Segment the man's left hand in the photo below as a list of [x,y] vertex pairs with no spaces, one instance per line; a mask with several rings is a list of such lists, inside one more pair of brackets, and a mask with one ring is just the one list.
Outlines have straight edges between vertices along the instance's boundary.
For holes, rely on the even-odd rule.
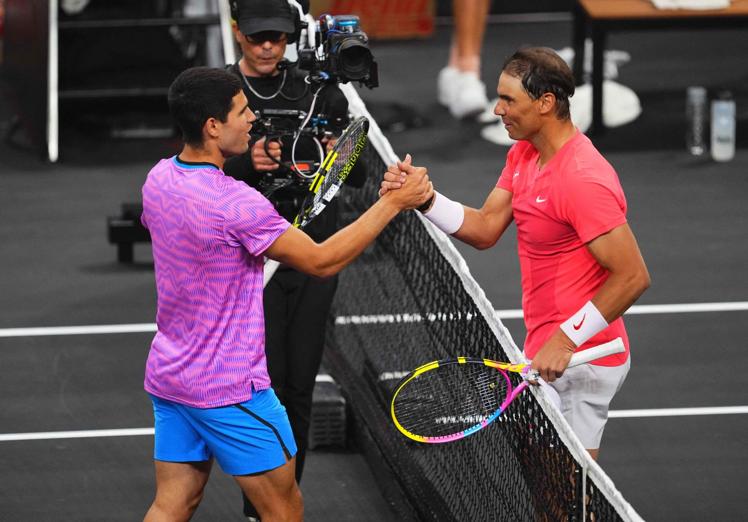
[[327,153],[329,153],[333,148],[337,142],[339,138],[335,138],[331,137],[332,138],[325,138],[322,140],[324,144],[326,152]]
[[551,337],[541,348],[532,360],[532,369],[537,371],[544,380],[548,382],[552,382],[561,377],[568,366],[571,356],[575,353],[576,347],[572,341],[559,329]]

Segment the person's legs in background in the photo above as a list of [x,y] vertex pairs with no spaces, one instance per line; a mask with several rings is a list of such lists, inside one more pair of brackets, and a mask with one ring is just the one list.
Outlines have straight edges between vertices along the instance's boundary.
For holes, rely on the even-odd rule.
[[439,102],[449,108],[451,114],[457,119],[475,115],[483,112],[488,104],[485,85],[480,79],[481,49],[491,0],[453,0],[454,27],[448,65],[440,71],[437,84]]
[[[286,409],[297,447],[295,475],[296,481],[300,482],[304,467],[310,427],[313,392],[323,353],[327,319],[337,285],[337,278],[317,279],[289,269],[280,268],[265,288],[264,299],[266,334],[266,353],[271,383],[280,401]],[[244,495],[244,516],[258,518],[257,511]]]

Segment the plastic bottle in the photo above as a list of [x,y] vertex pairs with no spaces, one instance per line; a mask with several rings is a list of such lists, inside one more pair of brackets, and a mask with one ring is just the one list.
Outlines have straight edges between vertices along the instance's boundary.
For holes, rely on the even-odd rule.
[[687,87],[686,114],[687,124],[686,141],[687,149],[693,156],[701,156],[706,152],[705,133],[707,114],[707,92],[706,88],[699,86]]
[[735,156],[736,106],[734,100],[729,92],[723,91],[716,99],[712,101],[711,110],[711,155],[714,160],[722,162],[731,160]]

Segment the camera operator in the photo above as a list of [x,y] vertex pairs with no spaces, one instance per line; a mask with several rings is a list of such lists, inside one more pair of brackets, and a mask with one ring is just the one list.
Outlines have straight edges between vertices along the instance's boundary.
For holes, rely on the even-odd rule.
[[[337,278],[317,279],[281,265],[264,290],[267,364],[272,386],[287,411],[298,449],[296,468],[297,482],[301,478],[307,444],[315,379],[321,362],[327,318],[337,284]],[[321,89],[312,110],[313,94],[319,86],[305,82],[306,73],[283,59],[287,44],[298,37],[299,24],[294,20],[300,17],[284,0],[236,0],[232,3],[233,32],[242,52],[242,58],[228,69],[240,77],[246,95],[253,110],[281,109],[328,115],[328,120],[348,121],[348,102],[336,84],[325,84]],[[284,135],[280,140],[267,137],[255,138],[247,154],[227,160],[224,170],[227,174],[256,188],[268,197],[280,214],[292,221],[310,187],[290,172],[292,139]],[[316,241],[323,241],[337,230],[336,199],[304,230]],[[319,161],[319,148],[309,135],[301,134],[294,150],[294,157],[299,164],[314,160]],[[360,164],[349,174],[348,185],[361,186],[366,178]],[[249,517],[256,517],[254,509],[245,496],[244,513]],[[328,150],[334,144],[334,138],[323,138],[322,142]]]

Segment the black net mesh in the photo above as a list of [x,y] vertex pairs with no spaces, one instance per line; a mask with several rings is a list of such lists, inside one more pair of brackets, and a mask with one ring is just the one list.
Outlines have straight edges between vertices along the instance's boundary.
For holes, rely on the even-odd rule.
[[[429,361],[462,356],[510,360],[459,277],[412,211],[396,217],[376,242],[356,262],[342,272],[328,330],[327,363],[373,437],[382,459],[388,464],[419,519],[441,521],[509,521],[582,520],[582,484],[580,468],[531,393],[523,393],[497,421],[479,433],[449,444],[424,444],[409,440],[396,429],[388,416],[392,389],[406,372]],[[370,146],[361,157],[371,172],[364,189],[347,189],[341,196],[341,208],[345,223],[354,219],[374,202],[385,163]],[[588,480],[587,491],[594,515],[587,520],[616,520],[618,516]],[[515,374],[510,376],[515,387],[520,381]]]

